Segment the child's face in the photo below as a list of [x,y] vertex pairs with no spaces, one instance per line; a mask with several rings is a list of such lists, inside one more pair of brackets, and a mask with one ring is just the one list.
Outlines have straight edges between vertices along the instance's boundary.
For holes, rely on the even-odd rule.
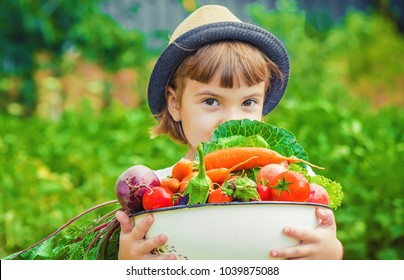
[[244,81],[240,81],[240,87],[226,88],[220,87],[220,77],[216,74],[210,83],[207,84],[198,82],[190,79],[186,79],[184,91],[180,102],[176,99],[176,94],[172,89],[168,99],[169,111],[175,121],[181,121],[184,133],[191,147],[195,151],[195,147],[201,142],[209,140],[213,131],[217,126],[226,121],[239,119],[262,120],[262,115],[265,92],[265,86],[264,81],[253,86],[248,86]]

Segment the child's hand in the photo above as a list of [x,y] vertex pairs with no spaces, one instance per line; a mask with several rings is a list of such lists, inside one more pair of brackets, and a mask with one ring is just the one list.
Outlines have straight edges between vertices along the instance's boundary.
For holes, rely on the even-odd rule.
[[332,211],[328,209],[316,208],[316,215],[321,221],[320,225],[315,230],[310,230],[299,228],[288,227],[284,228],[283,233],[288,236],[301,240],[299,245],[278,249],[274,249],[270,251],[270,257],[280,257],[290,259],[324,259],[328,260],[335,259],[342,259],[343,250],[341,242],[336,238],[336,225],[334,215]]
[[176,259],[175,255],[171,254],[163,255],[159,255],[151,254],[151,251],[159,246],[164,244],[167,240],[167,236],[163,234],[148,239],[144,239],[146,233],[153,222],[153,217],[154,216],[150,215],[138,223],[133,228],[129,216],[125,212],[121,211],[117,211],[116,216],[117,220],[120,222],[121,226],[120,240],[118,258],[119,259],[156,260],[161,260]]

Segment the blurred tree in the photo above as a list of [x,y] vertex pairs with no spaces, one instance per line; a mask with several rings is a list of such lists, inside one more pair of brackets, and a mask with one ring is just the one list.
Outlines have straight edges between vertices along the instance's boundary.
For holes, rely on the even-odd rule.
[[395,25],[401,33],[404,33],[404,1],[398,0],[371,0],[372,4],[378,12],[381,15],[386,19],[391,20]]
[[11,100],[21,105],[24,116],[34,112],[37,100],[37,93],[34,74],[38,66],[37,55],[45,52],[50,59],[46,60],[48,69],[57,75],[60,71],[60,64],[63,54],[70,51],[79,52],[84,58],[95,60],[110,70],[133,65],[142,66],[145,62],[144,52],[137,49],[144,50],[144,42],[142,34],[134,30],[130,31],[125,30],[109,16],[103,13],[101,9],[101,0],[81,1],[79,5],[76,1],[60,0],[41,0],[37,1],[23,0],[3,0],[0,4],[0,90],[1,97],[0,109],[5,109]]

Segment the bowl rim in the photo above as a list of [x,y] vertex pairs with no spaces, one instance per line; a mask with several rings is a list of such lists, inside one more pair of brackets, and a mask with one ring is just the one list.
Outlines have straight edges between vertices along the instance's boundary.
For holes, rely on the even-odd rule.
[[306,206],[321,207],[326,208],[332,210],[330,206],[324,204],[309,202],[304,202],[282,201],[250,201],[246,202],[236,201],[230,202],[215,203],[193,204],[177,205],[166,207],[150,210],[145,210],[134,213],[132,212],[128,214],[130,218],[146,214],[150,214],[162,212],[172,211],[181,209],[196,208],[209,206],[210,207],[218,207],[235,206],[258,205],[293,205]]

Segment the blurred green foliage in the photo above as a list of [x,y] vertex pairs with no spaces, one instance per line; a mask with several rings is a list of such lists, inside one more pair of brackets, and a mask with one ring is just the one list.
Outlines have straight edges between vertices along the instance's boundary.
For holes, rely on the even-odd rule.
[[150,142],[148,129],[155,121],[149,116],[148,109],[142,107],[132,110],[121,108],[111,108],[96,115],[88,105],[84,104],[82,112],[66,112],[58,122],[34,118],[24,119],[8,115],[1,115],[0,137],[0,167],[2,194],[0,200],[1,209],[0,220],[1,227],[0,236],[0,255],[26,247],[41,239],[55,230],[73,217],[96,204],[115,199],[115,183],[118,176],[129,167],[136,164],[143,164],[156,169],[173,165],[185,152],[184,147],[175,145],[167,137],[160,137]]
[[[376,14],[349,13],[339,25],[316,33],[307,25],[306,16],[292,1],[279,1],[276,10],[268,11],[259,5],[250,5],[249,12],[253,20],[279,37],[284,43],[290,54],[292,70],[291,77],[285,97],[276,109],[266,118],[267,122],[291,130],[308,153],[311,161],[327,168],[319,173],[341,183],[344,189],[345,198],[340,208],[335,212],[338,228],[338,236],[345,246],[345,259],[404,259],[404,199],[402,187],[404,176],[401,170],[404,163],[403,125],[404,117],[402,94],[404,70],[398,62],[403,60],[404,39],[389,22]],[[114,186],[116,178],[127,168],[135,164],[144,164],[155,169],[172,165],[185,153],[185,147],[175,144],[165,136],[151,140],[148,131],[155,121],[144,104],[134,108],[128,108],[113,102],[102,111],[94,110],[89,102],[83,101],[78,111],[64,111],[59,119],[53,120],[35,117],[22,117],[11,110],[0,113],[0,184],[2,191],[0,198],[0,258],[29,246],[54,231],[72,217],[96,204],[115,199]],[[76,34],[83,42],[74,41],[88,57],[101,63],[107,68],[133,67],[140,70],[153,61],[142,45],[143,36],[125,32],[105,17],[107,33],[99,33],[101,29],[95,24],[99,11],[88,9],[88,15],[84,12],[78,25],[70,26],[59,40],[64,40],[66,34]],[[148,71],[140,71],[139,83],[144,93]],[[23,5],[28,18],[31,1],[11,1]],[[119,57],[112,66],[108,61],[109,56]],[[32,55],[31,46],[27,46],[27,56]],[[107,36],[104,42],[97,42],[101,36]],[[118,39],[114,36],[114,31],[119,30]],[[130,52],[136,48],[136,58]],[[130,44],[134,39],[138,44]]]
[[[404,176],[400,170],[404,163],[404,122],[402,86],[404,79],[404,70],[397,61],[403,60],[404,39],[393,27],[390,23],[376,14],[368,15],[352,12],[347,15],[341,25],[324,32],[319,36],[307,31],[304,13],[297,10],[295,5],[289,1],[280,1],[279,10],[268,12],[258,5],[251,6],[250,11],[255,21],[280,37],[288,49],[291,59],[291,76],[286,95],[278,107],[265,119],[271,123],[286,128],[295,133],[299,143],[304,147],[310,156],[310,160],[326,167],[325,171],[317,172],[341,182],[344,189],[345,198],[342,207],[336,211],[339,237],[344,245],[347,259],[404,259],[404,199],[402,185],[404,181]],[[380,107],[380,98],[389,99],[394,105]],[[363,94],[358,83],[363,78],[367,95]]]
[[[55,76],[60,76],[69,70],[70,63],[66,63],[65,56],[70,53],[78,53],[87,60],[95,61],[107,70],[114,71],[126,67],[133,67],[142,68],[149,62],[150,56],[145,50],[145,35],[136,30],[126,30],[108,15],[102,12],[101,7],[102,0],[83,1],[79,3],[67,0],[57,1],[40,0],[36,1],[26,0],[2,0],[0,4],[0,97],[0,109],[6,109],[9,102],[15,101],[22,105],[23,114],[30,115],[34,112],[38,101],[38,92],[34,77],[37,70],[43,68],[51,70]],[[14,80],[18,78],[18,93],[10,93]],[[44,64],[37,56],[44,52],[52,59],[47,59]]]

